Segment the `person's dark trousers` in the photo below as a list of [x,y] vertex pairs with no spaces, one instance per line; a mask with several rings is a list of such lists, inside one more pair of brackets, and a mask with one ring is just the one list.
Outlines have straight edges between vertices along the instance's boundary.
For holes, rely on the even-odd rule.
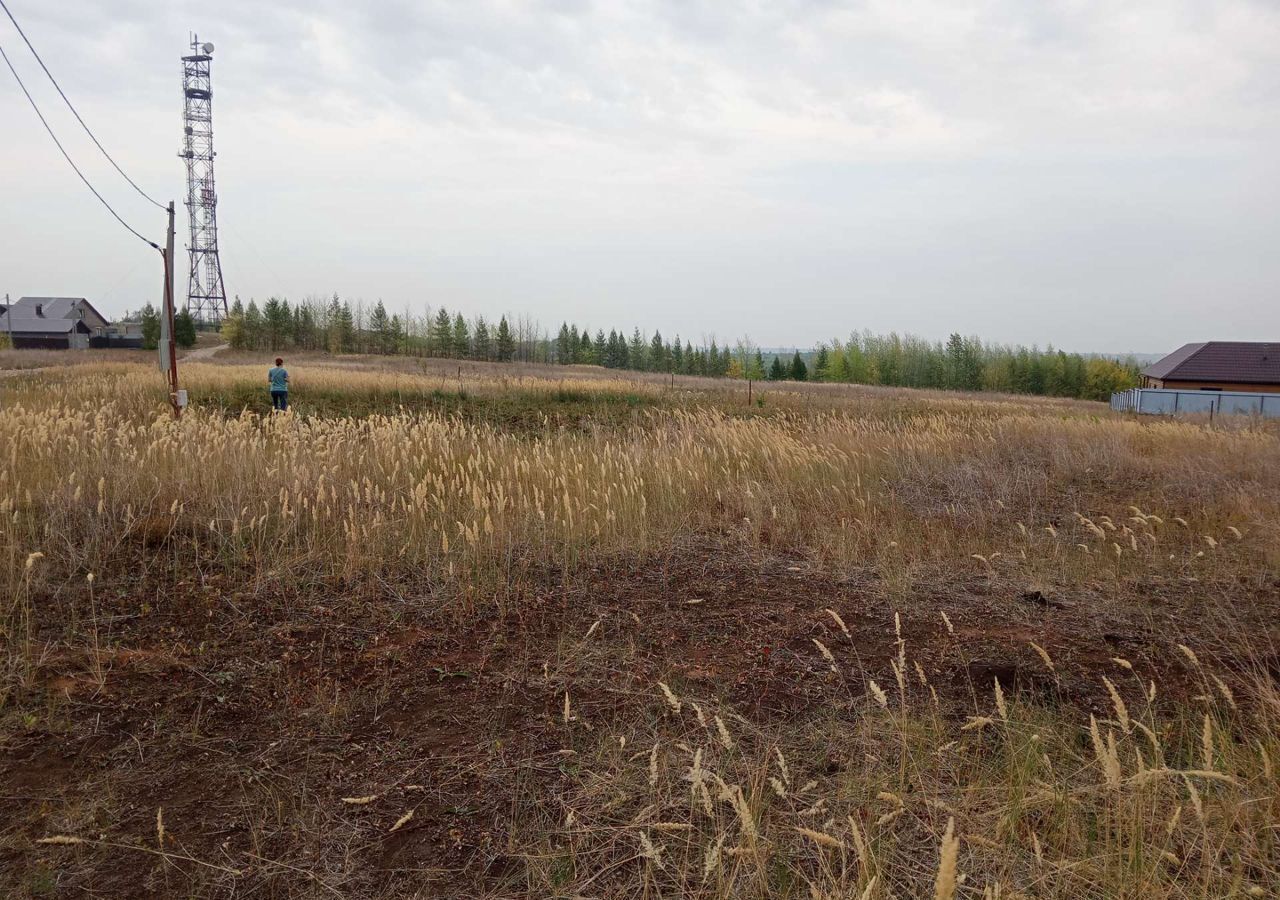
[[288,409],[288,391],[270,391],[274,410],[284,411]]

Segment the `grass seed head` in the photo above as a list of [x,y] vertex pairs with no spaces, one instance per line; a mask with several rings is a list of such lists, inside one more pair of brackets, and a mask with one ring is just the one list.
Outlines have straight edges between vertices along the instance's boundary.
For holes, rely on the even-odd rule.
[[680,700],[672,691],[666,683],[660,681],[656,683],[662,692],[667,703],[674,713],[679,714],[682,712],[682,705]]
[[819,831],[799,826],[793,826],[795,832],[816,844],[827,849],[844,849],[845,845],[842,841],[824,832]]
[[874,680],[868,680],[868,687],[869,691],[881,708],[887,709],[888,705],[887,696]]
[[732,750],[734,747],[734,742],[726,725],[721,717],[718,715],[714,717],[718,737],[722,747],[726,750]]
[[944,612],[940,612],[941,617],[947,630],[948,634],[953,635],[955,634],[955,630],[951,621],[947,614]]
[[935,883],[935,900],[951,900],[955,896],[957,885],[957,864],[959,841],[955,834],[954,823],[954,818],[949,818],[941,843],[939,862]]
[[834,609],[828,608],[825,610],[836,624],[847,639],[852,640],[851,635],[844,621],[838,613]]

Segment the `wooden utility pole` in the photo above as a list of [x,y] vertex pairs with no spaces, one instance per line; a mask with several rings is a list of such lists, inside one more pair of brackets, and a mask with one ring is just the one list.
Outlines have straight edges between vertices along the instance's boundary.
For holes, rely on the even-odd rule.
[[163,295],[161,357],[162,368],[167,364],[167,371],[170,399],[175,419],[180,419],[183,405],[180,401],[178,383],[176,344],[174,332],[174,285],[175,205],[171,200],[168,206],[168,224],[166,246],[162,253],[164,264],[164,282]]

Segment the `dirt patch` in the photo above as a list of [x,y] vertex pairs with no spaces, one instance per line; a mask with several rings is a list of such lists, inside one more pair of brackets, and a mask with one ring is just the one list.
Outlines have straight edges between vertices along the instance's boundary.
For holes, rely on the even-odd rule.
[[[755,557],[705,542],[659,557],[617,559],[565,580],[549,574],[513,615],[459,623],[430,598],[311,596],[272,601],[185,587],[187,595],[157,605],[153,596],[106,601],[116,624],[98,652],[53,647],[33,683],[6,712],[0,754],[0,885],[9,896],[95,892],[111,896],[430,896],[522,895],[518,856],[508,844],[514,810],[535,800],[552,803],[575,767],[572,734],[625,729],[661,701],[654,684],[663,679],[683,696],[722,701],[752,720],[792,721],[861,704],[870,680],[897,691],[893,666],[902,640],[910,662],[906,689],[921,693],[916,664],[951,716],[990,712],[991,682],[1091,712],[1107,703],[1097,676],[1122,658],[1172,696],[1193,687],[1174,647],[1182,641],[1227,655],[1198,630],[1221,623],[1203,610],[1233,608],[1241,627],[1271,634],[1273,591],[1200,583],[1142,585],[1146,603],[1112,601],[1105,585],[1063,597],[1059,604],[1027,603],[1024,587],[983,577],[922,577],[908,597],[897,597],[870,571],[834,578],[797,559]],[[65,633],[55,603],[36,603],[50,645]],[[33,842],[53,833],[106,842],[51,848]],[[1053,672],[1030,645],[1034,641],[1053,658]],[[155,818],[162,807],[166,831],[161,845]],[[816,641],[837,661],[834,674]]]

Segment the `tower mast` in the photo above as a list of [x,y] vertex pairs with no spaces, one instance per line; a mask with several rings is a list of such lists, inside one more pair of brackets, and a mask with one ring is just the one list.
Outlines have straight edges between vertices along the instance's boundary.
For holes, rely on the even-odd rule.
[[191,54],[182,57],[184,98],[184,148],[178,155],[185,159],[187,170],[187,205],[189,216],[189,279],[186,308],[198,323],[216,325],[228,312],[218,247],[216,214],[217,196],[214,175],[214,159],[212,122],[211,55],[214,48],[212,43],[200,44],[196,36],[192,35]]

